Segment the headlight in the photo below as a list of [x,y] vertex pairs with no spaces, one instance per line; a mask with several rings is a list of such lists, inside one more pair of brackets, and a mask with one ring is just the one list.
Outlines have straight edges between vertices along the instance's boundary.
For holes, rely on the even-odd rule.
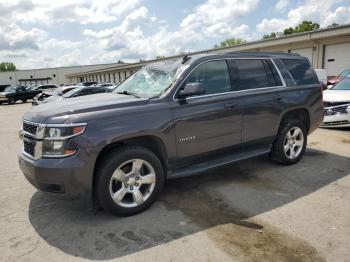
[[43,143],[42,149],[42,153],[44,157],[61,157],[73,155],[77,150],[76,148],[72,148],[68,147],[68,139],[79,135],[83,133],[85,129],[85,124],[80,125],[64,126],[47,126],[45,127]]
[[46,127],[45,130],[44,138],[53,139],[58,139],[60,140],[65,139],[82,134],[83,133],[85,129],[85,125],[80,125],[82,126],[74,126],[54,127]]

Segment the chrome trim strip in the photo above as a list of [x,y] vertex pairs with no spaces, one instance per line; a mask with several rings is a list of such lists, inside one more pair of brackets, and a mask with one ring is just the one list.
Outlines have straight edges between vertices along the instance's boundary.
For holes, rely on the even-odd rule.
[[286,87],[286,83],[281,73],[279,68],[277,66],[275,62],[271,57],[270,60],[271,61],[273,65],[276,69],[278,73],[284,87]]
[[253,91],[271,89],[286,87],[286,84],[280,72],[280,71],[272,59],[273,58],[267,57],[262,57],[264,58],[258,57],[253,57],[249,58],[219,58],[207,60],[200,63],[190,71],[187,75],[181,82],[178,87],[175,91],[173,95],[173,101],[178,101],[183,99],[179,99],[175,98],[176,95],[180,88],[194,70],[201,65],[205,63],[213,61],[240,60],[249,60],[247,59],[254,60],[261,59],[268,60],[272,61],[272,62],[276,69],[281,79],[283,85],[281,86],[266,87],[260,88],[241,90],[239,90],[226,92],[214,94],[204,95],[194,96],[186,98],[186,100],[195,98],[204,97],[216,96],[228,94],[238,93],[242,92]]
[[47,127],[70,127],[81,126],[85,126],[88,124],[86,123],[71,123],[69,124],[44,124],[46,128]]
[[[345,101],[345,104],[334,106],[323,107],[325,108],[323,109],[333,108],[344,107],[348,106],[349,108],[350,104],[350,103],[346,103]],[[328,103],[326,101],[323,102]]]
[[[44,138],[44,140],[57,141],[63,141],[73,137],[81,135],[83,132],[84,134],[85,129],[85,125],[84,124],[82,131],[80,131],[80,132],[69,136],[65,136],[54,138]],[[81,126],[83,125],[78,125]],[[57,127],[56,125],[55,127]]]
[[48,158],[52,159],[57,158],[63,158],[71,156],[75,154],[76,154],[77,150],[76,149],[73,153],[65,155],[45,155],[41,156],[44,158]]

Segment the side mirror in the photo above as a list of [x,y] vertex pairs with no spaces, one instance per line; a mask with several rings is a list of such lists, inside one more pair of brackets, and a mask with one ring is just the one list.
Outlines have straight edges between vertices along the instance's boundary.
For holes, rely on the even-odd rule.
[[188,83],[183,89],[178,92],[178,98],[185,98],[191,96],[197,95],[201,95],[205,93],[205,91],[203,87],[202,88],[202,84],[198,83]]

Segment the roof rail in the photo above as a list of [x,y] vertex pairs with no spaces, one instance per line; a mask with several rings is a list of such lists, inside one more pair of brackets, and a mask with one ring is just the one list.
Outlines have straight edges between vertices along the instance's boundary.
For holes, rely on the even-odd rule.
[[241,51],[231,51],[224,54],[237,55],[254,56],[282,56],[280,55],[289,56],[300,56],[299,54],[295,53],[276,52],[259,52]]

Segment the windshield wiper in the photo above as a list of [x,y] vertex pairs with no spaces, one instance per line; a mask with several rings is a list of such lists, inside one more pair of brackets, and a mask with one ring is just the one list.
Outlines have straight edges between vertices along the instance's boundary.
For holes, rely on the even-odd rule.
[[117,94],[130,95],[131,95],[137,98],[141,98],[141,97],[134,93],[133,93],[126,91],[120,91],[122,92],[117,92]]

